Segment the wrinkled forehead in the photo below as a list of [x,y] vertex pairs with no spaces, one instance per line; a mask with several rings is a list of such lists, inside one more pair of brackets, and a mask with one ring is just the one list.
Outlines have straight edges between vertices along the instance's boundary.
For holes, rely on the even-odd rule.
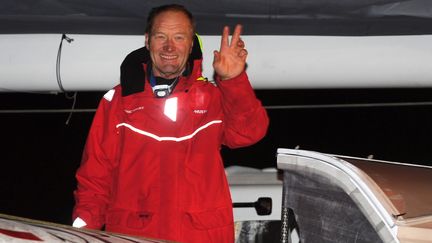
[[190,34],[193,35],[193,24],[186,14],[180,11],[176,11],[170,10],[171,11],[166,11],[159,14],[155,17],[151,31],[152,33],[156,32],[165,31],[170,31],[185,32]]

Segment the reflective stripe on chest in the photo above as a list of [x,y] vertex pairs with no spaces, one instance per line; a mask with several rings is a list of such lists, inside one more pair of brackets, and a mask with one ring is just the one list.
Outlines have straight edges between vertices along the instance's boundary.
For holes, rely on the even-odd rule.
[[193,138],[196,135],[201,131],[213,125],[222,123],[222,120],[213,120],[196,129],[195,131],[188,135],[180,137],[162,137],[150,132],[139,129],[127,123],[121,123],[115,126],[118,128],[123,126],[137,133],[154,139],[158,141],[172,141],[179,142]]

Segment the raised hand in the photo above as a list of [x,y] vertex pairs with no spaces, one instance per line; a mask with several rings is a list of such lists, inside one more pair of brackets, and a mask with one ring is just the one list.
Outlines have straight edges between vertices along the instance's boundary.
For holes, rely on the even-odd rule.
[[230,43],[229,36],[229,26],[224,26],[221,42],[220,50],[218,51],[214,50],[214,54],[213,67],[217,75],[223,80],[233,78],[237,76],[242,73],[245,68],[246,60],[248,53],[246,49],[243,41],[240,37],[242,30],[242,25],[236,25]]

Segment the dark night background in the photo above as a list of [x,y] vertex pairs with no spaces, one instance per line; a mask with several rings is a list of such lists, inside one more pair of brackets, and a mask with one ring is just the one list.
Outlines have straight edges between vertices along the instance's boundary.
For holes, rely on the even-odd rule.
[[[404,102],[430,102],[432,95],[432,88],[426,89],[377,89],[329,90],[256,90],[257,95],[266,107],[271,121],[268,134],[262,141],[251,147],[234,150],[224,148],[222,152],[226,165],[241,165],[259,168],[276,166],[276,151],[278,147],[291,148],[298,146],[302,149],[361,157],[373,155],[375,159],[430,165],[432,161],[429,141],[432,136],[431,120],[432,114],[431,105],[330,108],[292,107],[298,105],[351,104]],[[72,193],[76,185],[74,174],[79,165],[82,151],[94,112],[74,112],[68,125],[64,124],[70,113],[34,113],[14,112],[15,110],[58,109],[71,109],[72,101],[65,98],[64,94],[46,94],[0,93],[0,121],[2,132],[2,142],[1,149],[2,161],[0,177],[0,213],[56,222],[66,224],[71,224],[70,214],[74,203]],[[76,109],[95,109],[104,92],[78,92]],[[277,105],[289,105],[290,109],[273,109]]]

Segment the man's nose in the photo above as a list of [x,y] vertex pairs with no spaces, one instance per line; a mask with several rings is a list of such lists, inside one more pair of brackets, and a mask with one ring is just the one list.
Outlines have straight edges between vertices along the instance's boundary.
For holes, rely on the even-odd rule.
[[175,46],[172,39],[168,38],[170,39],[167,39],[164,45],[164,50],[167,51],[173,51],[175,50]]

